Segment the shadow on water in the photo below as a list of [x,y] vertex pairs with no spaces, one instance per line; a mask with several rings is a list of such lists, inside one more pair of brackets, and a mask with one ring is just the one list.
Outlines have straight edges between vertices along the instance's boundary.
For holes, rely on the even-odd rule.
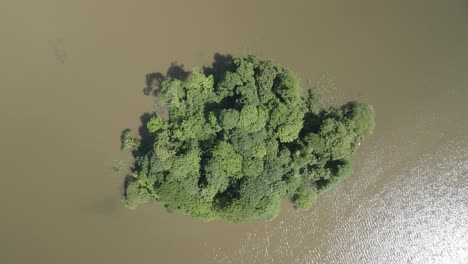
[[144,95],[150,96],[148,95],[158,96],[159,94],[160,87],[164,80],[169,79],[185,79],[189,73],[188,71],[184,70],[184,65],[176,62],[172,62],[165,75],[164,73],[156,72],[150,73],[146,75],[146,86],[143,90]]
[[[172,62],[170,66],[167,70],[165,74],[158,72],[154,72],[146,74],[146,85],[143,89],[143,93],[148,96],[152,95],[157,97],[159,94],[161,85],[165,80],[170,79],[178,79],[183,80],[189,75],[189,71],[185,70],[183,64],[179,64],[176,62]],[[203,72],[206,74],[213,74],[215,81],[216,82],[220,80],[229,68],[229,64],[233,57],[229,54],[225,55],[219,53],[215,53],[213,58],[213,62],[211,66],[206,66],[202,68]]]
[[[156,116],[156,113],[144,112],[140,117],[140,124],[138,128],[138,134],[140,142],[139,146],[135,146],[135,148],[131,147],[128,151],[131,151],[132,155],[135,156],[142,153],[146,153],[146,149],[143,149],[148,146],[152,146],[153,141],[154,142],[155,138],[147,129],[146,125],[150,119]],[[131,129],[126,128],[122,130],[120,137],[121,147],[121,151],[125,151],[125,141],[128,139],[126,135],[130,134],[132,139],[136,137],[131,133]]]
[[219,80],[223,78],[227,71],[230,70],[230,63],[232,60],[232,56],[228,54],[224,55],[219,53],[215,53],[213,59],[214,60],[211,66],[212,67],[203,67],[203,71],[206,75],[211,74],[214,76],[214,79],[216,83],[220,81]]
[[[146,75],[146,86],[143,90],[144,95],[150,96],[153,92],[156,92],[155,88],[156,88],[161,84],[164,79],[164,75],[160,73],[150,73]],[[155,95],[157,94],[152,94]]]
[[153,113],[145,113],[141,115],[140,118],[141,123],[138,129],[138,133],[141,139],[142,146],[143,145],[151,145],[152,142],[154,142],[154,136],[150,134],[146,126],[146,125],[151,118],[155,117],[155,114]]

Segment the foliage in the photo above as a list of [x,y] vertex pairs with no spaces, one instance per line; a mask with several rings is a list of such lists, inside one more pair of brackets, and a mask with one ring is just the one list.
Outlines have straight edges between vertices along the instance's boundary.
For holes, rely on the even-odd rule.
[[310,181],[307,181],[297,189],[293,197],[294,204],[297,209],[304,210],[308,209],[315,200],[317,198],[318,192],[317,186],[315,184],[311,184]]
[[136,137],[130,130],[131,129],[126,129],[122,131],[121,138],[121,150],[126,151],[131,151],[135,150],[139,148],[141,143]]
[[162,82],[159,103],[167,108],[169,117],[156,116],[149,120],[146,125],[148,131],[154,139],[153,143],[140,145],[128,131],[122,136],[123,148],[134,150],[135,162],[133,168],[134,175],[126,179],[124,202],[130,209],[149,201],[157,202],[172,211],[198,219],[206,220],[223,219],[234,222],[253,220],[271,220],[278,214],[281,200],[289,197],[298,209],[308,209],[317,196],[351,174],[350,158],[361,140],[372,133],[375,125],[373,106],[357,103],[349,103],[339,108],[317,109],[317,96],[309,91],[309,98],[300,97],[300,80],[294,73],[269,61],[260,61],[253,57],[233,58],[224,73],[215,78],[197,68],[182,79],[168,78]]

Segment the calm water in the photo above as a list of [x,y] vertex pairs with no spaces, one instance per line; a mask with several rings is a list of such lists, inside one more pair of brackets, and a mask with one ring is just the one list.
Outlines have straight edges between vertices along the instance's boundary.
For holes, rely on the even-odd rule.
[[[144,1],[30,1],[2,0],[0,5],[0,165],[2,172],[0,198],[0,263],[364,263],[468,263],[468,2],[463,0],[378,1]],[[257,222],[235,225],[222,222],[202,223],[169,213],[156,206],[144,206],[132,211],[123,208],[120,203],[122,176],[112,174],[112,160],[126,158],[119,150],[119,136],[122,128],[139,126],[139,115],[152,109],[152,98],[143,95],[146,74],[155,71],[164,72],[172,62],[184,63],[186,68],[211,62],[215,52],[240,54],[250,51],[286,65],[301,75],[305,87],[316,86],[327,104],[355,99],[374,104],[377,126],[374,136],[363,142],[354,159],[354,175],[336,189],[321,197],[310,211],[298,214],[287,202],[278,218],[268,223]]]

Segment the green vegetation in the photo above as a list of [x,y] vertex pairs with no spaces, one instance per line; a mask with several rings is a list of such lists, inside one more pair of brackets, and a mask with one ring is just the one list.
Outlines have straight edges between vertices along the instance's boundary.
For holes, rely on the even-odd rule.
[[308,98],[300,97],[300,81],[294,73],[269,61],[260,61],[253,57],[230,59],[226,71],[214,75],[206,74],[200,69],[195,69],[184,78],[169,78],[162,81],[157,99],[168,111],[168,117],[154,115],[146,124],[147,131],[152,137],[150,143],[141,143],[127,129],[122,136],[122,148],[133,151],[135,159],[132,176],[127,177],[125,184],[124,204],[132,209],[145,202],[156,202],[174,212],[204,220],[223,219],[234,222],[253,220],[271,220],[278,215],[281,200],[290,198],[298,209],[308,209],[318,195],[351,174],[350,158],[361,140],[372,133],[374,126],[374,112],[372,106],[353,102],[339,108],[317,109],[317,96],[310,92]]

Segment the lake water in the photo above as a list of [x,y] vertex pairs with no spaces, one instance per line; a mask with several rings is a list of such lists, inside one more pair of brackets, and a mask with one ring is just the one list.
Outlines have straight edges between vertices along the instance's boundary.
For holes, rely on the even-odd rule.
[[[31,1],[3,0],[0,5],[0,161],[2,186],[0,193],[0,263],[252,263],[468,263],[468,2],[464,0],[374,1],[243,1]],[[337,104],[353,99],[369,103],[375,107],[377,126],[374,135],[364,141],[353,159],[354,174],[337,188],[320,197],[312,209],[306,212],[296,212],[287,201],[275,221],[230,224],[220,221],[205,224],[167,212],[158,206],[144,205],[133,211],[123,208],[120,203],[122,175],[112,173],[112,161],[129,157],[119,152],[119,138],[122,128],[138,128],[140,114],[152,110],[152,98],[144,95],[145,75],[151,72],[165,72],[172,63],[184,64],[186,68],[210,64],[216,52],[237,54],[254,53],[289,67],[301,76],[305,88],[315,86],[324,99],[323,104]]]

